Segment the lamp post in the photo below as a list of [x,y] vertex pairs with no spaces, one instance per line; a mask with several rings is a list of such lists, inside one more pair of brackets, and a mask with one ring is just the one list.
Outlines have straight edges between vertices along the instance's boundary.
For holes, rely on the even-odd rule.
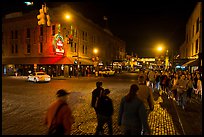
[[93,50],[94,55],[95,55],[93,59],[94,60],[95,74],[97,77],[99,72],[98,66],[98,63],[99,59],[97,55],[98,54],[98,50],[99,49],[95,48]]
[[[164,50],[163,45],[159,45],[157,48],[158,51],[162,53],[159,55],[162,55],[163,51],[165,51],[164,54],[165,65],[165,69],[166,71],[169,67],[169,52],[168,54],[169,51],[168,50]],[[160,58],[159,59],[160,61]]]
[[[77,70],[76,68],[77,72],[76,74],[78,78],[79,74],[79,70],[80,66],[79,57],[80,59],[79,54],[79,35],[78,38],[78,46],[76,50],[77,55],[72,56],[72,57],[76,57],[76,61],[75,59],[76,62],[73,63],[77,65]],[[68,35],[67,39],[68,37],[68,44],[71,44],[72,47],[73,42],[73,38],[74,36],[73,31],[73,27],[71,23],[70,24],[70,32],[66,35]],[[69,14],[65,14],[65,16],[64,16],[67,21],[68,19],[70,23],[72,20],[71,15]]]

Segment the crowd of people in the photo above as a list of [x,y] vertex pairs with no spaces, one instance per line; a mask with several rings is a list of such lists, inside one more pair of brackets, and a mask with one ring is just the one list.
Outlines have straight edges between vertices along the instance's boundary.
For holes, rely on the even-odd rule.
[[[118,119],[117,123],[122,129],[124,135],[151,135],[150,129],[147,121],[148,115],[154,108],[154,103],[153,92],[160,91],[164,93],[168,96],[168,99],[174,99],[185,111],[185,106],[187,101],[191,102],[192,94],[195,94],[197,99],[202,99],[202,83],[201,76],[198,72],[192,73],[187,72],[189,71],[180,71],[176,72],[162,71],[164,72],[155,71],[149,70],[151,71],[141,71],[138,78],[138,83],[131,85],[128,94],[122,97],[120,103],[118,115]],[[71,131],[71,127],[74,122],[74,118],[70,108],[66,101],[67,97],[69,93],[62,89],[56,92],[57,100],[51,104],[47,111],[45,122],[48,128],[48,134],[50,135],[57,134],[70,135]],[[113,136],[112,122],[112,118],[114,111],[113,103],[111,98],[107,95],[110,93],[110,89],[105,89],[102,87],[103,83],[99,81],[96,84],[96,88],[92,91],[92,95],[91,106],[94,110],[96,114],[97,120],[97,125],[95,135],[104,135],[104,124],[108,124],[108,134]]]
[[142,71],[140,75],[144,75],[146,78],[146,82],[147,86],[148,86],[154,90],[162,91],[162,92],[167,94],[168,98],[168,99],[172,99],[176,101],[178,105],[185,109],[186,103],[189,102],[191,103],[192,99],[192,95],[194,95],[196,99],[201,100],[202,100],[202,82],[201,73],[200,73],[197,71],[193,72],[195,73],[190,73],[188,70],[184,71],[179,71],[175,72],[167,71],[159,72],[161,71],[154,71],[150,70],[150,71],[143,72]]

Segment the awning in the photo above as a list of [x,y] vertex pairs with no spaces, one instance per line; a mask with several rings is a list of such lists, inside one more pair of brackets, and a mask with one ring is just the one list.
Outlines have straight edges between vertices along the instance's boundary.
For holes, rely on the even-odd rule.
[[15,58],[13,57],[11,58],[2,58],[2,64],[73,64],[74,60],[73,58],[67,57],[15,57]]
[[183,66],[185,67],[190,66],[198,66],[199,64],[199,63],[198,59],[194,59],[196,60],[191,60],[182,65]]
[[[74,64],[74,62],[76,58],[69,57],[65,57],[61,56],[63,57],[15,57],[9,58],[11,57],[6,58],[2,58],[2,64]],[[81,62],[81,65],[93,65],[93,61],[88,59],[80,58],[79,57],[79,62]]]
[[79,58],[79,63],[82,65],[94,65],[94,62],[92,60],[83,58]]

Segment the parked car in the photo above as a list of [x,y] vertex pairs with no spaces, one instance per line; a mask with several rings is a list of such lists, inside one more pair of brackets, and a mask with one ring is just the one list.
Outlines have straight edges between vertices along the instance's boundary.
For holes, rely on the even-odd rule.
[[110,69],[102,69],[104,70],[99,70],[99,75],[108,76],[110,76],[115,75],[115,71]]
[[44,72],[35,72],[31,74],[27,77],[27,81],[32,81],[36,83],[39,82],[49,82],[51,79],[51,77]]

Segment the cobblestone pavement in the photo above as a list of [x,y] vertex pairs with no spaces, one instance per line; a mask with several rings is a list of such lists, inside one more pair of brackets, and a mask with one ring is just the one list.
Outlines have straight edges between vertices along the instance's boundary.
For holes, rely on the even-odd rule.
[[[58,87],[60,82],[57,79],[55,83],[53,79],[50,84],[36,84],[39,85],[30,91],[29,90],[31,85],[35,85],[31,83],[23,83],[27,86],[22,87],[25,91],[22,97],[20,92],[11,91],[9,89],[13,87],[7,83],[4,87],[5,90],[3,96],[2,106],[4,114],[4,121],[11,122],[10,127],[6,126],[7,128],[4,132],[4,134],[12,134],[34,135],[45,134],[47,129],[43,124],[38,122],[41,120],[41,116],[47,106],[48,102],[52,102],[54,99],[52,96],[52,90],[49,91],[50,94],[47,94],[47,91],[42,90],[47,85],[53,86],[53,94],[56,90],[55,87]],[[92,85],[91,83],[95,83],[94,81],[101,78],[94,77],[92,82],[89,83],[84,86],[74,88],[73,94],[70,95],[71,99],[69,100],[70,105],[73,109],[73,114],[75,118],[75,122],[73,125],[72,135],[92,135],[94,134],[97,122],[96,121],[96,116],[93,108],[90,107],[91,97],[90,93]],[[150,127],[152,135],[180,135],[184,134],[178,118],[175,109],[171,100],[168,100],[166,95],[155,91],[154,93],[155,105],[154,109],[149,115],[148,120]],[[119,104],[122,97],[128,93],[130,84],[136,82],[134,81],[125,83],[124,80],[118,81],[118,87],[112,86],[111,81],[107,79],[103,79],[108,86],[112,92],[108,95],[112,98],[114,107],[113,124],[113,135],[122,135],[121,128],[117,124],[118,112]],[[12,117],[13,116],[19,113],[26,116],[31,115],[33,116],[32,123],[37,125],[32,125],[32,129],[27,123],[32,117],[21,118],[21,120],[24,120],[25,128],[17,130],[13,129],[20,123],[14,123],[19,121],[19,117]],[[198,131],[198,134],[202,133],[202,117],[200,121],[193,121],[192,126],[188,126],[185,131],[187,135],[191,134],[186,132],[192,130]],[[203,112],[197,112],[182,118],[186,121],[191,122],[192,117],[201,117]],[[182,112],[181,115],[184,115],[193,111],[198,108],[194,108],[195,102],[193,102],[194,104],[186,110],[191,110],[187,112],[180,110]],[[76,80],[76,82],[80,84],[83,80],[88,78],[71,78]],[[35,106],[37,101],[40,105],[33,107],[28,108],[26,107],[24,102],[26,102],[32,106]],[[40,95],[42,95],[42,100],[30,101],[28,100],[32,100]],[[69,89],[72,87],[68,84],[65,88]],[[13,105],[17,104],[17,107],[9,107],[8,105],[14,106]],[[105,126],[105,134],[107,134],[107,126]],[[13,111],[12,114],[8,115],[9,111]],[[12,96],[6,92],[13,93]],[[27,130],[28,126],[32,131]],[[62,80],[62,83],[68,82]],[[17,97],[19,101],[15,102]],[[6,123],[3,123],[4,127],[5,127]],[[17,110],[10,110],[11,108]],[[12,118],[13,121],[10,121],[11,117]],[[33,92],[32,96],[29,95]],[[8,96],[10,98],[8,101]],[[44,101],[46,99],[49,101]],[[38,89],[38,92],[35,90]],[[7,102],[10,101],[10,104]],[[199,116],[196,115],[199,114]]]
[[[155,107],[153,111],[149,113],[148,122],[151,130],[151,134],[154,135],[178,135],[177,129],[175,129],[173,121],[171,117],[171,116],[166,109],[161,107],[160,103],[164,102],[161,96],[158,97],[155,97]],[[80,134],[87,135],[93,135],[95,131],[96,125],[96,116],[94,110],[90,107],[89,103],[82,103],[75,108],[75,109],[79,108],[81,109],[81,113],[73,113],[75,117],[76,121],[74,125],[73,126],[73,130],[72,134],[75,135],[82,135]],[[124,90],[120,90],[118,91],[114,91],[118,93],[116,94],[110,94],[110,96],[113,100],[114,107],[113,124],[113,134],[116,135],[120,135],[122,134],[121,129],[117,124],[117,118],[119,105],[121,97],[125,95]],[[81,99],[85,101],[83,102],[90,102],[91,100],[90,96],[86,98]],[[105,126],[105,134],[107,134],[107,126]]]

